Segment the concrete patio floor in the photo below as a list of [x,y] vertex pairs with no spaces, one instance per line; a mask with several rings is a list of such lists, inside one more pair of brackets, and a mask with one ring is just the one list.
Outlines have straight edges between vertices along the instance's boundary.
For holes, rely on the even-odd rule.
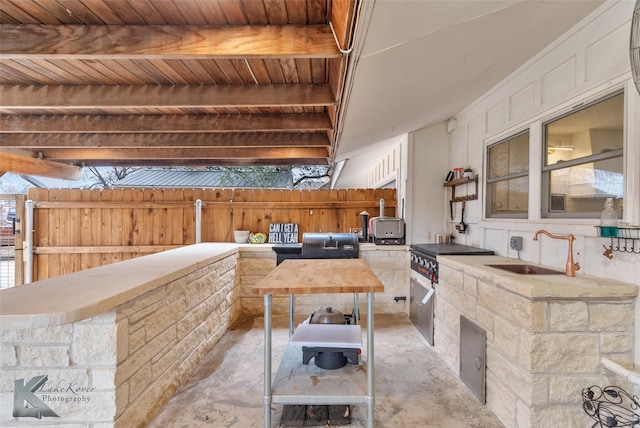
[[[493,414],[470,392],[457,375],[425,341],[406,315],[382,315],[375,316],[375,427],[436,427],[459,428],[497,428],[503,426]],[[263,318],[242,320],[223,337],[201,362],[190,378],[176,393],[148,426],[157,428],[222,427],[244,428],[263,427]],[[273,320],[273,366],[274,376],[288,339],[288,317],[276,316]],[[352,406],[352,423],[348,427],[366,427],[366,406]],[[272,405],[272,427],[280,427],[282,405]],[[366,333],[363,329],[363,340],[366,348]]]

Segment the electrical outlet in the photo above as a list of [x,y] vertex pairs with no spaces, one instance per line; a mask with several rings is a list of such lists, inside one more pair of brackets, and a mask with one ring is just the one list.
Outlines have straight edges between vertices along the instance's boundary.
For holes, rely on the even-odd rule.
[[512,236],[510,239],[510,248],[513,250],[521,251],[523,247],[523,238],[519,236]]

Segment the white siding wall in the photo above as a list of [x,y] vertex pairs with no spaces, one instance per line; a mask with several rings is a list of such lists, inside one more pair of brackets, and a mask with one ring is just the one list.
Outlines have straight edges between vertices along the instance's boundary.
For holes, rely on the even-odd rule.
[[[509,237],[515,235],[524,237],[524,247],[519,257],[528,261],[563,268],[567,258],[567,241],[547,239],[544,235],[539,241],[531,240],[536,229],[543,229],[560,234],[573,233],[577,238],[574,249],[577,261],[583,266],[578,273],[616,279],[640,285],[640,255],[615,252],[612,260],[603,256],[603,244],[608,244],[606,238],[596,238],[596,220],[540,219],[541,136],[542,122],[571,110],[572,106],[595,99],[619,89],[626,89],[627,107],[625,146],[625,220],[637,226],[640,222],[640,99],[631,77],[628,52],[629,46],[630,23],[635,2],[631,1],[605,2],[605,4],[494,88],[456,115],[457,125],[449,140],[450,168],[470,165],[480,176],[484,183],[484,153],[487,145],[524,129],[529,129],[531,138],[529,220],[483,219],[484,202],[482,190],[479,200],[467,203],[467,222],[471,224],[468,234],[458,237],[457,242],[477,245],[495,250],[500,255],[516,258],[518,254],[508,248]],[[640,363],[640,335],[638,326],[636,336],[636,361]],[[450,226],[459,221],[457,216]]]

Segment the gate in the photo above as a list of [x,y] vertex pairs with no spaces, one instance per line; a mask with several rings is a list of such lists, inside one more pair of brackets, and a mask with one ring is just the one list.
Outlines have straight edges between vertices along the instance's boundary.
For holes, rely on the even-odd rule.
[[22,257],[23,239],[21,218],[23,218],[25,195],[7,194],[0,194],[0,289],[9,288],[23,283],[22,270]]

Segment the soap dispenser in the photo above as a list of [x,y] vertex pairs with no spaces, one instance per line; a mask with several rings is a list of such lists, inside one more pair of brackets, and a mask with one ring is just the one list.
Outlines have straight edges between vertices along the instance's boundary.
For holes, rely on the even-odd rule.
[[613,237],[617,236],[618,228],[617,229],[618,221],[618,212],[614,209],[613,198],[607,198],[604,205],[604,208],[601,214],[600,229],[601,236],[606,237]]

